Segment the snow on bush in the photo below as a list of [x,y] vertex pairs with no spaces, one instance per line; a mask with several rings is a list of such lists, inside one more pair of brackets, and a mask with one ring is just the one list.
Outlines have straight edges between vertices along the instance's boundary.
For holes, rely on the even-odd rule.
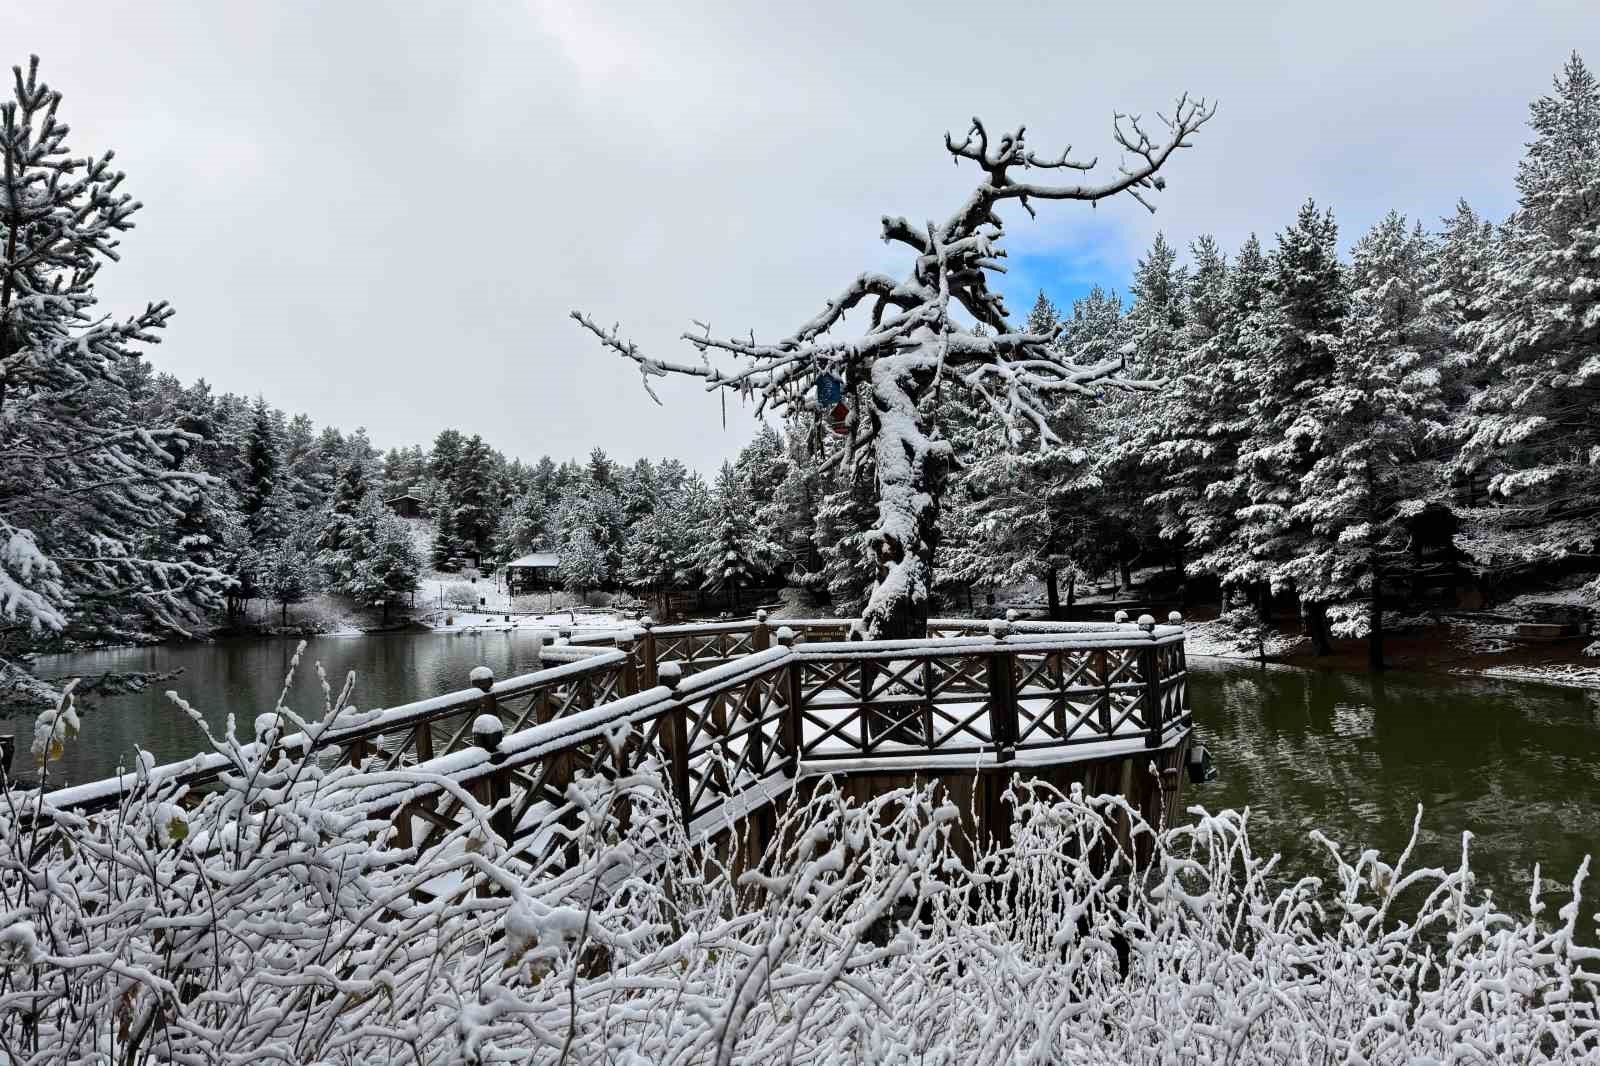
[[[814,1063],[1569,1062],[1600,1057],[1593,931],[1579,927],[1584,865],[1574,880],[1574,902],[1549,916],[1533,890],[1530,921],[1513,918],[1475,890],[1465,841],[1455,869],[1432,869],[1326,844],[1326,876],[1288,875],[1250,845],[1247,813],[1194,811],[1192,822],[1159,830],[1116,799],[1017,785],[1008,843],[965,842],[960,813],[931,788],[898,789],[853,806],[828,781],[779,819],[775,839],[756,869],[733,872],[689,845],[648,761],[621,780],[578,779],[545,822],[558,836],[543,858],[524,839],[508,850],[474,795],[420,769],[367,773],[256,754],[229,734],[213,743],[232,763],[219,791],[200,798],[146,780],[113,813],[88,819],[44,806],[36,794],[7,793],[0,822],[0,1049],[8,1062]],[[394,784],[453,793],[461,809],[458,829],[420,851],[401,847],[364,798]],[[345,712],[331,709],[313,723],[280,706],[287,728],[318,728]],[[1119,825],[1138,846],[1139,860],[1112,844]]]

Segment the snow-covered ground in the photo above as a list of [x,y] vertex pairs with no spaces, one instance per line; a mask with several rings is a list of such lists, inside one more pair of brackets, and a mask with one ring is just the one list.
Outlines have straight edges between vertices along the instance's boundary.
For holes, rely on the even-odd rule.
[[571,629],[578,630],[617,629],[633,626],[634,622],[612,613],[587,613],[579,611],[559,611],[546,614],[526,615],[472,611],[431,612],[438,617],[437,622],[425,622],[433,631],[446,633],[480,631],[549,630]]
[[1600,665],[1588,666],[1573,664],[1524,665],[1492,666],[1479,669],[1467,669],[1456,672],[1513,680],[1537,682],[1572,687],[1600,689]]
[[[1184,631],[1186,654],[1222,658],[1232,658],[1253,660],[1257,658],[1256,649],[1244,648],[1237,644],[1229,627],[1218,621],[1185,622]],[[1268,639],[1265,650],[1268,657],[1277,657],[1290,654],[1305,643],[1305,637],[1280,634]]]

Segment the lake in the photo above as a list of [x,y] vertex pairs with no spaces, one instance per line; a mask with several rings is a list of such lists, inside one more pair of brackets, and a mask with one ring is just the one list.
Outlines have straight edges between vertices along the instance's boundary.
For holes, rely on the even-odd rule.
[[[245,638],[214,643],[116,649],[65,656],[40,657],[35,668],[38,676],[97,675],[112,671],[167,671],[182,668],[182,675],[144,692],[91,699],[82,710],[82,734],[67,744],[64,758],[51,766],[51,780],[79,783],[113,774],[120,760],[131,766],[130,753],[136,744],[151,752],[159,763],[184,759],[205,747],[204,737],[186,715],[164,694],[171,689],[191,703],[218,732],[232,711],[241,739],[253,739],[253,718],[275,706],[297,643],[289,639]],[[386,707],[468,687],[468,674],[475,666],[486,665],[501,679],[535,668],[539,631],[531,628],[510,632],[402,633],[310,639],[285,704],[305,717],[321,717],[324,697],[314,667],[320,661],[336,694],[349,670],[357,673],[351,702],[360,709]],[[28,772],[33,718],[11,720],[18,738],[17,771]]]
[[[1221,778],[1186,791],[1187,802],[1213,809],[1250,807],[1257,850],[1279,850],[1295,872],[1327,871],[1306,833],[1317,827],[1348,848],[1377,847],[1392,860],[1404,846],[1419,802],[1426,808],[1418,860],[1450,867],[1459,859],[1462,829],[1473,830],[1474,868],[1505,906],[1523,910],[1535,860],[1551,887],[1565,887],[1584,855],[1600,850],[1600,692],[1500,680],[1400,672],[1373,675],[1193,658],[1189,692],[1201,741],[1213,750]],[[84,713],[83,735],[69,744],[59,772],[73,783],[107,775],[140,743],[163,762],[184,758],[201,748],[201,735],[160,690],[178,690],[219,727],[231,709],[246,735],[256,714],[273,707],[296,643],[292,641],[252,639],[211,644],[115,650],[40,660],[40,675],[183,668],[185,674],[155,691],[96,700]],[[302,714],[318,713],[322,699],[313,667],[320,659],[336,689],[349,670],[358,672],[354,703],[361,708],[393,705],[465,687],[468,671],[487,664],[502,678],[532,668],[537,637],[529,629],[519,633],[401,634],[313,639],[287,702]],[[19,766],[26,764],[32,719],[11,722],[18,736]]]
[[[1504,907],[1525,914],[1534,863],[1541,863],[1541,882],[1559,893],[1547,903],[1565,902],[1572,877],[1586,854],[1600,853],[1600,691],[1469,677],[1393,672],[1377,675],[1191,659],[1190,695],[1200,741],[1214,751],[1220,779],[1186,791],[1186,803],[1214,810],[1251,807],[1252,840],[1258,851],[1279,850],[1293,873],[1328,873],[1322,849],[1308,841],[1309,830],[1320,829],[1350,857],[1371,846],[1393,863],[1409,838],[1418,803],[1425,807],[1414,864],[1453,868],[1459,863],[1463,830],[1472,830],[1473,871]],[[1594,899],[1599,869],[1584,894]]]

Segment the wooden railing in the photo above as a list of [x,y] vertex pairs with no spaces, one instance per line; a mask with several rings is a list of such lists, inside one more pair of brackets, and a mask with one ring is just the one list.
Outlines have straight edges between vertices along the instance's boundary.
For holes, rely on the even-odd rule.
[[[565,792],[576,774],[616,777],[649,758],[660,766],[686,827],[703,836],[782,793],[799,775],[839,771],[1042,766],[1165,746],[1188,732],[1182,627],[1102,623],[1065,625],[940,620],[929,628],[947,635],[938,640],[861,642],[837,640],[845,625],[835,620],[786,621],[774,628],[760,618],[753,623],[639,628],[619,633],[570,633],[567,643],[543,647],[544,670],[496,683],[484,668],[474,671],[476,687],[384,711],[366,712],[313,735],[279,736],[273,716],[264,716],[257,744],[276,744],[288,758],[343,759],[369,772],[346,782],[360,803],[393,822],[400,843],[425,845],[458,824],[462,800],[447,779],[493,809],[495,830],[508,841],[526,844],[543,827],[576,817]],[[51,793],[50,806],[90,812],[116,806],[138,779],[126,776]],[[219,777],[232,762],[220,753],[150,770],[144,779],[202,785]]]
[[[419,764],[472,745],[470,725],[489,697],[514,732],[614,700],[635,690],[636,674],[632,660],[625,651],[577,644],[545,644],[539,658],[550,666],[497,683],[485,668],[476,669],[469,688],[389,709],[339,715],[331,727],[310,734],[299,732],[285,735],[274,713],[257,716],[255,742],[244,746],[250,752],[263,743],[274,743],[294,759],[313,756],[323,760],[380,769]],[[139,775],[128,774],[56,790],[47,798],[55,807],[91,812],[115,806]],[[147,770],[149,781],[175,780],[194,787],[215,782],[233,762],[226,754],[210,753]]]

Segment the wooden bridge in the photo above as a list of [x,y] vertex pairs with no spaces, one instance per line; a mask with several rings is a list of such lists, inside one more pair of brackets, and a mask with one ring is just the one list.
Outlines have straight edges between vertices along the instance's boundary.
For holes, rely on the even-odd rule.
[[[658,759],[691,840],[705,841],[782,802],[819,775],[842,772],[849,788],[868,791],[935,775],[973,804],[983,832],[1006,832],[999,794],[1014,772],[1121,793],[1150,818],[1175,815],[1191,724],[1186,699],[1183,629],[1179,624],[990,622],[935,619],[926,641],[850,642],[845,620],[769,620],[760,615],[749,621],[544,634],[540,670],[497,682],[485,667],[473,671],[472,687],[399,707],[342,715],[320,732],[282,735],[275,714],[258,717],[256,746],[274,745],[291,759],[342,760],[369,773],[362,804],[393,823],[398,844],[425,846],[458,825],[463,793],[493,809],[492,826],[511,846],[524,845],[567,802],[567,786],[578,774],[621,775],[647,757]],[[232,767],[229,756],[208,754],[134,774],[54,791],[47,799],[53,808],[93,812],[118,807],[131,789],[171,781],[204,787]]]

